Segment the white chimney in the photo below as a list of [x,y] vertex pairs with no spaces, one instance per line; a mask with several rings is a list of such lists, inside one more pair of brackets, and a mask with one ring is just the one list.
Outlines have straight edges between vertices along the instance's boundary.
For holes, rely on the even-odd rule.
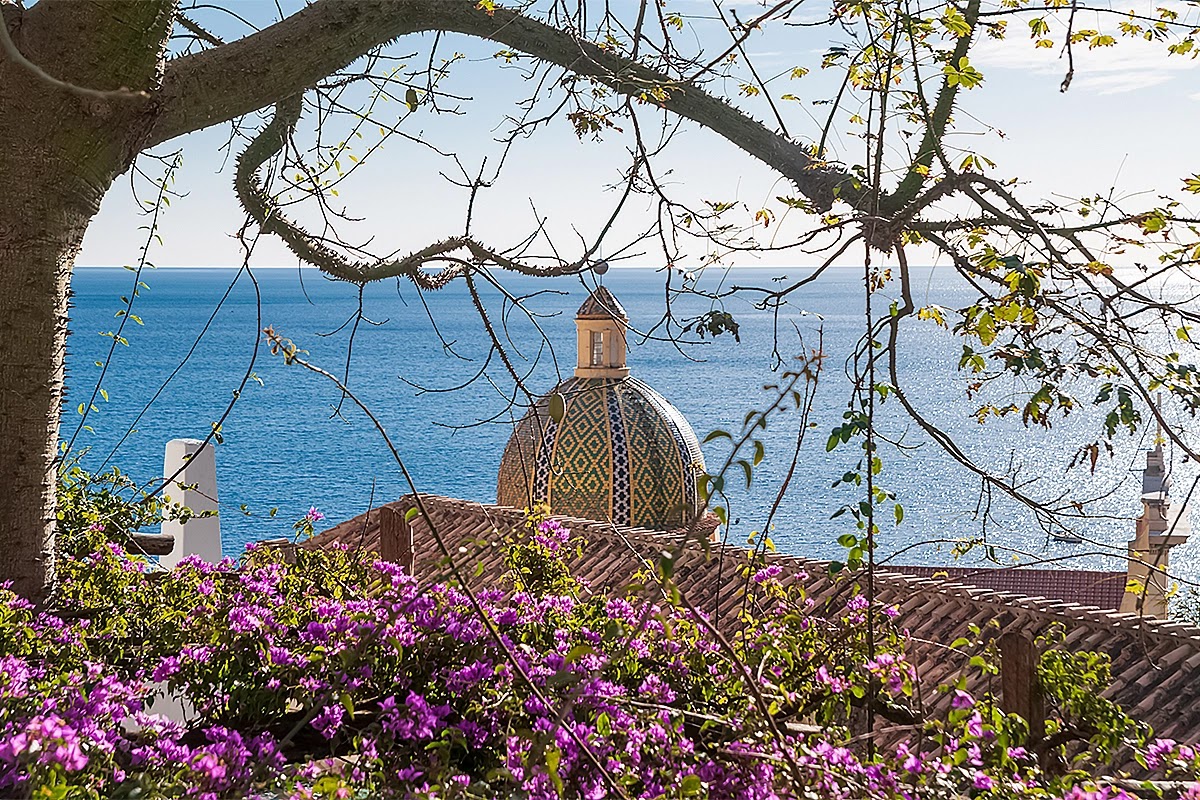
[[[168,442],[165,450],[164,477],[169,477],[182,467],[182,471],[163,491],[164,498],[188,508],[194,514],[217,511],[218,503],[214,444],[192,439],[176,439]],[[171,553],[160,558],[160,563],[166,567],[172,567],[188,555],[196,555],[206,562],[217,563],[222,557],[222,549],[219,520],[214,512],[213,516],[191,518],[186,523],[175,520],[164,520],[160,532],[174,536],[175,544]]]

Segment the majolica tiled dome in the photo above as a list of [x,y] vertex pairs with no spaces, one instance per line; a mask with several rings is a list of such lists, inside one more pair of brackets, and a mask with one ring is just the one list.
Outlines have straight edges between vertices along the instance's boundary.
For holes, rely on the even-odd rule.
[[687,526],[699,505],[697,478],[706,469],[696,435],[680,412],[642,381],[628,377],[618,380],[574,377],[554,389],[566,402],[562,421],[556,424],[548,412],[548,396],[519,422],[502,458],[498,487],[498,504],[521,508],[537,502],[547,502],[555,514],[610,521],[620,525],[666,530]]
[[700,505],[697,482],[706,469],[697,436],[679,411],[645,383],[629,376],[625,363],[625,312],[609,291],[601,287],[582,305],[576,319],[579,330],[579,364],[575,376],[561,383],[518,423],[503,454],[498,481],[498,504],[520,508],[547,502],[554,514],[609,521],[619,525],[669,530],[688,526]]

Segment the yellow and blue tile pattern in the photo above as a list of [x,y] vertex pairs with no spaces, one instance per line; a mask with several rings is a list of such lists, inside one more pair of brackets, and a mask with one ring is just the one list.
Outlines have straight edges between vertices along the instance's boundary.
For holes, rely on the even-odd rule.
[[683,415],[653,389],[637,379],[569,378],[553,390],[565,398],[565,414],[558,424],[548,414],[548,399],[543,397],[517,425],[502,457],[497,494],[498,503],[521,508],[540,502],[549,503],[552,513],[661,530],[684,527],[700,505],[696,481],[705,468],[698,440]]

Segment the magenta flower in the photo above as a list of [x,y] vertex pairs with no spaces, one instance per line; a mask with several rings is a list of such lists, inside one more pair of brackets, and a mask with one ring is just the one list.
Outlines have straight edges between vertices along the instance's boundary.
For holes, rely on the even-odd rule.
[[320,512],[315,506],[311,506],[304,518],[309,522],[314,524],[322,521],[326,518],[324,513]]
[[673,689],[656,674],[651,674],[642,682],[638,689],[639,693],[646,695],[661,703],[668,704],[673,702],[676,698],[676,694]]
[[312,725],[325,739],[332,739],[341,727],[345,716],[345,708],[339,703],[326,706],[312,721]]
[[569,540],[570,530],[557,520],[553,519],[547,519],[538,524],[534,538],[536,542],[551,552],[556,552]]
[[180,659],[176,656],[169,656],[164,658],[154,670],[150,679],[157,682],[166,681],[178,673],[181,667]]
[[867,598],[861,594],[857,594],[847,600],[846,607],[849,610],[856,611],[865,610],[868,606]]
[[762,584],[778,577],[782,572],[782,567],[777,564],[771,564],[755,573],[752,577],[753,581],[758,584]]

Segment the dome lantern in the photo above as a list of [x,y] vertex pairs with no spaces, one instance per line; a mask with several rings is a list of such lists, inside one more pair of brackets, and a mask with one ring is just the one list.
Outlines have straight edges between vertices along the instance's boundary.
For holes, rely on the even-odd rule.
[[610,291],[602,285],[589,295],[578,311],[576,316],[577,338],[577,365],[574,376],[581,378],[623,378],[629,375],[629,369],[626,365],[626,331],[628,324],[628,315]]

